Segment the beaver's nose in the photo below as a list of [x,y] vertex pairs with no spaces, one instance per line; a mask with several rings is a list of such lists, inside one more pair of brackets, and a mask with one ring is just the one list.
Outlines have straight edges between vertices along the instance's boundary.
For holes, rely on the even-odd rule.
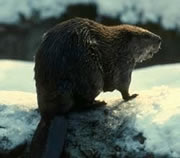
[[161,42],[162,41],[160,36],[158,36],[157,40],[160,44]]

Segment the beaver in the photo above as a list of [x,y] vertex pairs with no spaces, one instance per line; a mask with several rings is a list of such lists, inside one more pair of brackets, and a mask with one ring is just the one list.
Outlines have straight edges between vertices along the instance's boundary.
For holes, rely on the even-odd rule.
[[91,104],[93,105],[95,97],[102,91],[111,91],[116,89],[120,91],[124,100],[128,100],[133,98],[137,95],[129,95],[129,87],[131,80],[131,73],[136,63],[150,58],[160,49],[161,38],[147,30],[134,26],[127,25],[111,26],[105,26],[94,21],[82,18],[75,18],[70,20],[60,23],[48,31],[44,36],[40,47],[35,58],[35,77],[39,108],[42,116],[46,117],[49,115],[64,114],[71,110],[74,106],[79,105],[85,106]]
[[131,75],[136,63],[149,59],[160,49],[161,42],[161,38],[157,35],[145,29],[135,26],[129,25],[107,26],[85,18],[73,18],[57,25],[44,34],[41,44],[35,57],[35,68],[34,66],[38,104],[41,115],[44,120],[50,120],[59,115],[64,115],[73,109],[79,108],[84,108],[101,105],[105,104],[94,99],[102,92],[117,90],[121,93],[122,97],[125,101],[135,98],[137,94],[129,95],[129,88],[131,80]]

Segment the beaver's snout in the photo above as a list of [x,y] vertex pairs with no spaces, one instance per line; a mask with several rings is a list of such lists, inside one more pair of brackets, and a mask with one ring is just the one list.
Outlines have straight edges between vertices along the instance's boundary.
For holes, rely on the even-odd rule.
[[161,47],[161,42],[162,40],[160,36],[154,34],[151,36],[151,40],[152,48],[155,50],[152,52],[157,53],[158,51]]
[[160,36],[153,34],[152,39],[155,44],[161,45],[161,41],[162,41]]
[[157,43],[161,44],[161,40],[162,41],[160,36],[157,36],[156,34],[156,39]]

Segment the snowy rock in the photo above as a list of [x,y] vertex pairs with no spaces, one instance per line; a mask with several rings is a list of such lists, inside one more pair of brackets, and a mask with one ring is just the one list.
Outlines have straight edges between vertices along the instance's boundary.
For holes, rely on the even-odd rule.
[[21,155],[24,150],[31,140],[31,138],[38,123],[40,118],[39,115],[35,109],[37,109],[36,99],[36,95],[32,93],[28,93],[15,91],[0,91],[0,157],[17,157],[17,155]]
[[[96,98],[99,100],[104,100],[107,102],[107,106],[82,112],[71,113],[68,117],[68,130],[65,147],[65,151],[69,156],[71,158],[108,157],[119,158],[125,158],[126,156],[136,158],[152,157],[165,158],[180,158],[180,134],[179,130],[180,114],[180,86],[179,77],[180,79],[179,64],[176,65],[158,66],[150,68],[137,70],[133,73],[132,89],[130,93],[139,93],[139,96],[134,100],[127,102],[123,102],[120,93],[116,91],[102,94]],[[33,75],[33,63],[24,63],[9,61],[1,61],[0,69],[4,71],[0,74],[1,83],[5,84],[10,89],[5,89],[6,87],[1,86],[0,97],[0,157],[7,158],[7,156],[15,158],[20,155],[24,155],[24,151],[28,149],[30,141],[39,121],[40,117],[37,111],[36,95],[34,93],[18,92],[21,90],[26,91],[33,91],[30,87],[34,87],[34,82],[32,81],[32,77],[25,78],[25,73]],[[18,89],[19,91],[5,91],[12,89]],[[12,79],[14,77],[12,84],[8,79]]]

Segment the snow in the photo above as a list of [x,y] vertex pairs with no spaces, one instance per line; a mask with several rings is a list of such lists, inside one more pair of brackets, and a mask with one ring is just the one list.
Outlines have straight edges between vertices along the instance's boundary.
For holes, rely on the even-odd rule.
[[37,108],[36,97],[35,93],[30,93],[14,91],[0,91],[0,110],[1,114],[0,125],[0,149],[9,150],[10,150],[14,149],[17,145],[26,143],[26,142],[30,141],[34,131],[40,118],[38,113],[34,110]]
[[180,127],[179,123],[180,119],[180,88],[171,88],[163,86],[161,87],[155,88],[141,92],[143,95],[137,98],[135,102],[135,106],[138,106],[138,112],[136,120],[136,124],[135,126],[139,132],[140,130],[146,138],[145,145],[145,149],[156,154],[163,155],[171,155],[171,157],[179,158],[180,156]]
[[[87,4],[88,3],[95,3],[97,6],[99,15],[104,14],[113,17],[119,17],[121,14],[121,20],[125,23],[130,23],[135,24],[139,22],[145,23],[149,21],[152,22],[160,22],[164,27],[168,29],[172,29],[180,26],[180,18],[179,11],[180,9],[179,0],[157,0],[159,1],[153,0],[114,0],[110,1],[98,0],[54,0],[10,0],[3,1],[5,0],[0,0],[0,23],[17,23],[20,19],[20,14],[24,16],[27,20],[33,16],[37,16],[35,18],[39,15],[41,19],[45,19],[51,17],[57,17],[64,13],[68,5],[72,4],[83,3]],[[38,13],[38,15],[33,15],[34,13]]]
[[172,88],[180,87],[180,64],[169,64],[167,65],[159,66],[155,66],[139,69],[135,70],[132,75],[131,89],[134,91],[137,90],[144,90],[149,89],[153,87],[156,87],[165,85]]
[[[62,0],[37,0],[9,0],[3,1],[5,0],[0,0],[0,22],[3,23],[15,23],[19,22],[20,19],[20,15],[22,15],[27,19],[31,18],[33,16],[37,16],[34,18],[38,18],[45,19],[51,17],[57,17],[61,15],[65,11],[67,6],[70,4],[74,4],[78,2],[83,2],[81,3],[88,2],[87,0],[68,0],[70,1]],[[36,14],[38,15],[33,15]]]
[[[179,124],[180,120],[180,83],[178,88],[174,88],[167,86],[162,86],[154,87],[149,89],[136,91],[139,95],[137,98],[131,101],[127,102],[125,106],[130,109],[130,113],[134,112],[135,114],[134,121],[130,121],[128,126],[134,126],[134,129],[138,131],[143,133],[143,135],[146,139],[144,145],[145,151],[156,154],[156,156],[167,156],[173,158],[180,158],[180,128]],[[104,93],[97,97],[97,99],[104,100],[109,104],[117,104],[120,97],[119,92],[115,91],[112,93]],[[127,147],[127,151],[137,151],[142,149],[142,144],[137,143],[132,141],[131,136],[126,138],[125,142],[115,142],[118,144],[123,145]],[[131,130],[129,133],[131,134]],[[170,66],[173,67],[173,65]],[[180,78],[180,73],[179,76]]]
[[34,64],[31,62],[27,62],[8,60],[0,60],[0,90],[9,90],[22,91],[31,92],[35,92],[35,88],[33,76],[34,76],[33,71]]
[[[137,131],[142,132],[144,137],[146,138],[144,147],[147,151],[161,155],[169,154],[171,158],[180,158],[180,128],[179,124],[180,120],[180,70],[180,64],[169,64],[171,65],[157,66],[135,70],[133,74],[130,93],[137,93],[140,95],[135,99],[125,104],[126,105],[135,107],[136,116],[134,122],[134,127]],[[4,84],[0,84],[0,111],[4,119],[0,121],[0,127],[6,127],[11,128],[11,131],[16,131],[16,136],[13,135],[13,132],[7,132],[5,128],[0,130],[0,139],[5,136],[13,140],[13,144],[8,145],[9,148],[13,148],[15,144],[25,140],[31,135],[37,124],[39,117],[33,109],[37,108],[35,90],[33,76],[33,69],[34,63],[16,61],[0,60],[0,82]],[[114,101],[121,99],[120,92],[115,91],[102,94],[97,98],[106,100],[110,103],[114,103]],[[32,115],[36,116],[35,119],[30,118]],[[133,148],[138,149],[134,143]],[[16,92],[21,91],[23,92]]]
[[[155,66],[134,70],[134,71],[132,75],[132,79],[130,89],[135,92],[138,90],[144,90],[159,86],[168,85],[168,86],[173,88],[178,87],[180,87],[180,64],[170,64],[166,65],[160,66]],[[0,90],[11,90],[20,91],[31,92],[35,92],[35,85],[33,77],[34,77],[34,73],[33,69],[34,67],[34,63],[32,62],[25,62],[13,60],[0,60],[0,82],[4,84],[0,84]]]
[[166,28],[175,28],[176,26],[180,26],[180,22],[179,21],[180,17],[178,13],[180,8],[179,1],[180,0],[170,0],[172,1],[166,0],[119,0],[109,1],[97,0],[99,8],[99,13],[114,16],[122,15],[122,21],[126,23],[130,23],[134,24],[138,22],[146,23],[148,21],[157,23],[160,19],[161,24]]

